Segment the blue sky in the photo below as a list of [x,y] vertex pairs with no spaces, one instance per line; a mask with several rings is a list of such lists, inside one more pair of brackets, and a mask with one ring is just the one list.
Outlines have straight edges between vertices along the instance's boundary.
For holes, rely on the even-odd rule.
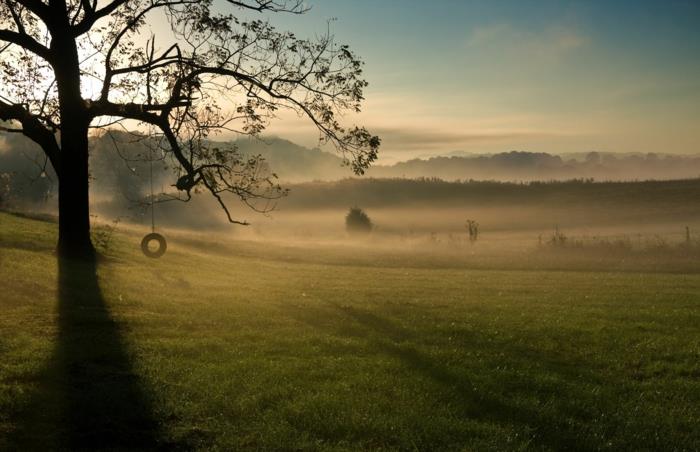
[[[328,18],[336,18],[331,27],[339,42],[347,43],[363,57],[370,86],[363,115],[347,119],[362,122],[384,136],[384,161],[459,151],[479,153],[519,150],[554,152],[580,152],[587,151],[700,153],[700,0],[581,0],[577,1],[527,0],[374,0],[310,0],[311,11],[303,16],[276,16],[271,19],[277,26],[305,35],[324,32]],[[312,145],[315,137],[310,128],[294,121],[284,121],[270,131]]]

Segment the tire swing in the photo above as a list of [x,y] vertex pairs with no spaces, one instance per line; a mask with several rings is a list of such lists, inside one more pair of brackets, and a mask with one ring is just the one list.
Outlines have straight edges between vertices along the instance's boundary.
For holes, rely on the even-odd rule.
[[[141,249],[145,256],[152,258],[159,258],[165,253],[167,248],[167,244],[165,238],[160,234],[155,232],[151,232],[145,236],[142,240],[141,245]],[[158,247],[156,250],[152,250],[149,245],[154,241],[158,241]]]
[[[152,225],[151,233],[146,234],[141,241],[141,249],[144,255],[150,258],[159,258],[164,255],[167,249],[167,243],[163,235],[155,232],[154,198],[153,185],[153,164],[152,151],[151,149],[150,170],[150,182],[151,194],[150,198],[151,220]],[[158,244],[158,248],[154,250],[148,246],[155,240]]]

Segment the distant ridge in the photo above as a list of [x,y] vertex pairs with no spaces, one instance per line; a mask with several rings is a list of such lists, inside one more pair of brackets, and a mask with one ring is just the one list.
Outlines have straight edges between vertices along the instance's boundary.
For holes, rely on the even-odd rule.
[[[700,155],[647,154],[637,153],[618,154],[593,152],[561,155],[539,152],[513,151],[491,154],[465,154],[459,150],[450,155],[408,160],[390,165],[376,165],[367,170],[366,177],[385,178],[439,178],[447,181],[464,180],[522,181],[588,179],[600,181],[667,180],[695,178],[700,177]],[[308,148],[279,137],[266,137],[255,139],[246,137],[233,141],[242,154],[250,156],[260,154],[265,158],[271,171],[277,174],[281,183],[294,183],[312,181],[334,181],[354,176],[350,168],[344,165],[341,155],[315,148]],[[52,170],[47,167],[47,178],[36,182],[38,149],[23,136],[0,134],[0,173],[16,173],[15,182],[23,184],[23,190],[33,192],[38,199],[51,190],[50,181],[55,179]],[[129,184],[133,190],[130,197],[140,193],[142,182],[140,175],[148,168],[140,168],[144,163],[137,160],[124,164],[109,137],[92,137],[91,142],[91,169],[93,176],[101,180],[100,184]],[[120,155],[147,155],[142,143],[134,143],[132,137],[122,131]],[[171,184],[167,174],[163,174],[162,184]]]
[[[465,154],[458,150],[452,155],[415,159],[388,165],[375,165],[366,172],[369,177],[411,178],[434,177],[446,180],[472,180],[521,181],[587,179],[604,180],[655,180],[682,179],[700,177],[700,155],[647,154],[635,153],[618,154],[594,152],[558,155],[539,152],[513,151],[493,154]],[[342,165],[343,161],[340,156],[318,149],[310,149],[280,138],[267,138],[263,140],[242,139],[235,142],[243,153],[264,155],[272,169],[282,181],[297,182],[320,180],[331,181],[353,176],[349,168]]]
[[304,147],[285,139],[276,137],[267,137],[262,139],[246,138],[239,139],[234,142],[241,153],[248,155],[262,155],[267,161],[272,171],[278,175],[282,181],[294,182],[329,179],[333,180],[350,176],[351,172],[349,168],[342,166],[343,162],[342,158],[337,155],[314,148]]

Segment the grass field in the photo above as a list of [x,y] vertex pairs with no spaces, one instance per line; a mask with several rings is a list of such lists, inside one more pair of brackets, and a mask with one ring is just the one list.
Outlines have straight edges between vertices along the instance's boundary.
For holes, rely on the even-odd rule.
[[0,213],[0,450],[87,448],[108,444],[114,448],[236,450],[699,450],[700,446],[700,282],[696,260],[674,261],[670,271],[622,257],[622,267],[572,259],[575,264],[530,264],[530,255],[484,263],[410,251],[396,254],[359,246],[312,248],[257,242],[215,242],[204,238],[172,237],[165,257],[151,261],[139,254],[139,234],[118,232],[98,268],[55,262],[55,224]]

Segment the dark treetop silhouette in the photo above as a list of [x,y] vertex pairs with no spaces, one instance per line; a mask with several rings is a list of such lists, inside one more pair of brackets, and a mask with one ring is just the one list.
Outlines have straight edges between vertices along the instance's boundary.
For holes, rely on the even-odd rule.
[[[311,40],[298,39],[293,33],[280,32],[263,20],[242,20],[243,15],[283,12],[298,14],[306,12],[302,0],[15,0],[0,0],[0,119],[10,123],[1,128],[6,132],[22,133],[40,145],[59,178],[59,255],[70,257],[92,257],[95,253],[90,239],[88,147],[89,130],[130,121],[137,122],[177,170],[175,186],[188,200],[192,191],[207,191],[216,197],[231,222],[237,223],[226,206],[225,196],[235,195],[250,205],[254,199],[279,197],[285,191],[275,183],[275,175],[262,171],[259,159],[242,158],[233,147],[214,147],[207,138],[213,132],[227,130],[257,136],[280,109],[289,109],[309,119],[319,130],[321,140],[334,144],[358,175],[376,159],[379,140],[362,127],[344,128],[336,119],[340,111],[359,111],[366,83],[362,76],[362,61],[344,45],[337,45],[329,33]],[[152,35],[148,23],[159,20],[169,25],[166,35]]]

